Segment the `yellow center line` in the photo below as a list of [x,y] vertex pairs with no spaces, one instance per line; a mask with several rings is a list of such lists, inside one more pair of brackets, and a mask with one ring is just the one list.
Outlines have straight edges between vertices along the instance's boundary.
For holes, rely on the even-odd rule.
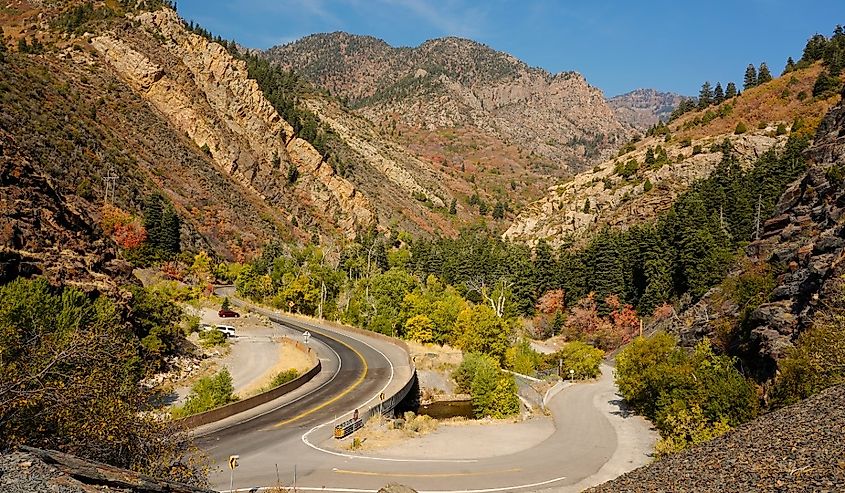
[[319,331],[314,331],[339,343],[346,347],[356,354],[363,364],[363,370],[356,381],[342,392],[334,397],[326,401],[315,407],[303,412],[298,415],[275,424],[274,427],[277,428],[298,420],[303,418],[337,401],[349,393],[363,382],[368,372],[368,365],[366,360],[360,352],[348,344],[338,339]]
[[480,472],[446,473],[389,473],[383,472],[361,471],[345,470],[336,468],[332,471],[338,474],[343,474],[369,476],[392,477],[432,478],[463,477],[479,476],[517,472],[523,471],[520,467],[512,469]]

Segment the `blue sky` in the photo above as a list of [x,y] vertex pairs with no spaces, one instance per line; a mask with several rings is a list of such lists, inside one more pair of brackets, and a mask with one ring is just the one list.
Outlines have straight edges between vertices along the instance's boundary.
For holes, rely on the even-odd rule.
[[774,74],[779,74],[788,55],[798,59],[807,37],[817,32],[829,35],[837,23],[845,23],[845,3],[841,0],[716,0],[697,2],[682,0],[482,0],[478,1],[462,0],[177,0],[181,16],[198,22],[214,33],[251,47],[263,48],[286,43],[312,33],[339,31],[376,36],[395,46],[415,46],[428,39],[452,35],[471,38],[552,72],[576,70],[610,97],[642,86],[694,95],[704,80],[741,82],[746,64],[767,61]]

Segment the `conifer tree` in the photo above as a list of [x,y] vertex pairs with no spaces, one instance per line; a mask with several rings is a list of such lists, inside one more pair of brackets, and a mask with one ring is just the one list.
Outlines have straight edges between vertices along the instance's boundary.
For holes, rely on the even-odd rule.
[[545,239],[540,239],[535,249],[535,259],[534,263],[537,271],[537,283],[536,291],[539,297],[557,285],[556,276],[557,266],[551,248]]
[[760,85],[772,80],[772,76],[765,62],[760,64],[757,77],[756,85]]
[[782,75],[795,70],[795,63],[791,56],[787,59],[785,67],[782,73]]
[[457,202],[455,198],[453,198],[450,204],[449,210],[449,214],[452,215],[456,215],[457,213],[456,206],[456,202]]
[[495,205],[492,213],[492,217],[495,219],[500,220],[504,218],[505,208],[504,204],[500,201],[498,201]]
[[156,193],[146,197],[143,209],[143,225],[147,235],[147,243],[155,249],[160,248],[163,236],[161,227],[163,215],[163,199],[160,194]]
[[717,82],[714,91],[713,100],[714,104],[718,105],[724,101],[725,95],[722,87],[720,82]]
[[713,93],[712,88],[709,81],[706,81],[702,86],[699,95],[699,100],[698,105],[699,109],[703,109],[711,105],[713,101]]
[[161,243],[159,247],[165,257],[170,258],[181,252],[181,245],[180,236],[181,222],[175,210],[172,205],[168,205],[163,212],[161,226]]
[[756,69],[753,64],[749,64],[746,69],[744,80],[744,89],[747,90],[756,86],[757,84],[757,73]]
[[725,94],[725,99],[729,99],[733,98],[737,96],[737,88],[734,82],[729,82],[726,87]]

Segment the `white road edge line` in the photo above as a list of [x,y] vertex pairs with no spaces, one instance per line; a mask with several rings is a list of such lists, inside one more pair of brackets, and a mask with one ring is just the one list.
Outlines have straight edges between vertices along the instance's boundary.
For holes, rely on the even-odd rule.
[[[217,429],[211,430],[203,434],[193,435],[196,437],[202,437],[223,431],[259,418],[276,411],[282,408],[294,403],[315,393],[331,383],[339,374],[342,367],[342,360],[337,352],[330,345],[320,342],[334,353],[338,363],[337,369],[330,379],[314,389],[292,400],[261,413]],[[282,323],[270,321],[279,325],[283,325]]]
[[[329,425],[338,420],[347,416],[351,416],[354,411],[350,411],[332,420],[314,427],[303,434],[301,438],[303,443],[311,448],[324,453],[344,458],[374,460],[388,462],[450,463],[474,463],[479,461],[472,459],[413,459],[391,458],[378,457],[348,454],[330,450],[321,447],[311,442],[307,437],[319,429]],[[376,400],[382,392],[386,390],[393,381],[395,372],[394,366],[388,357],[380,350],[365,341],[343,333],[343,335],[362,343],[378,353],[387,361],[390,366],[390,378],[385,386],[371,398],[357,407],[363,407]],[[308,323],[300,322],[314,329],[315,325]],[[318,327],[319,330],[325,331],[325,329]]]
[[[535,483],[495,488],[479,489],[447,490],[421,490],[417,493],[490,493],[519,490],[538,487],[565,480],[567,476],[559,477]],[[372,489],[360,489],[336,487],[307,487],[297,486],[295,490],[310,491],[320,491],[344,493],[377,493],[378,490]],[[222,490],[221,493],[233,493],[250,492],[271,491],[277,486],[268,486],[270,487],[246,488],[231,490]]]

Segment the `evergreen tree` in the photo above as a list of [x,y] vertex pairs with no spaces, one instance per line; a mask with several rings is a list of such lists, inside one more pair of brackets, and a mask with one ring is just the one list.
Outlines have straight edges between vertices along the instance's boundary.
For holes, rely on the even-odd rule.
[[790,72],[795,70],[796,66],[794,61],[790,55],[787,60],[785,67],[782,73],[782,75]]
[[718,105],[724,101],[725,95],[722,87],[720,82],[717,82],[714,91],[713,100],[714,104]]
[[147,235],[147,243],[155,249],[158,249],[163,244],[162,221],[164,211],[163,200],[162,196],[158,192],[146,197],[143,209],[143,225]]
[[725,99],[729,99],[733,98],[737,96],[737,88],[734,82],[729,82],[726,87],[725,94]]
[[504,203],[498,200],[495,206],[492,213],[492,217],[497,220],[500,220],[504,218],[505,208]]
[[590,201],[588,197],[585,201],[583,208],[583,213],[585,213],[585,214],[590,212]]
[[457,214],[456,205],[457,202],[455,198],[453,198],[450,204],[449,210],[449,214],[454,216],[455,215]]
[[478,203],[479,209],[479,214],[483,216],[487,215],[487,214],[489,210],[487,203],[483,200],[479,199],[479,205]]
[[711,105],[713,101],[713,93],[712,88],[709,81],[706,81],[702,86],[699,95],[698,109],[703,109]]
[[536,292],[539,297],[548,291],[558,285],[556,280],[557,272],[557,264],[553,256],[553,251],[545,239],[540,239],[535,249],[535,258],[534,263],[537,273],[537,281]]
[[646,152],[645,159],[645,164],[650,165],[648,166],[654,165],[655,161],[655,156],[654,151],[652,147],[648,147]]
[[822,59],[827,48],[828,42],[827,38],[824,35],[816,34],[810,38],[805,46],[801,60],[801,61],[809,63]]
[[166,258],[171,258],[181,252],[181,243],[180,236],[181,222],[175,210],[172,205],[168,205],[163,212],[161,226],[161,244],[158,246]]
[[746,69],[744,79],[744,89],[747,90],[756,86],[757,84],[757,73],[756,69],[753,64],[749,64]]
[[756,85],[760,85],[772,80],[772,76],[766,63],[764,62],[759,65],[757,78]]

